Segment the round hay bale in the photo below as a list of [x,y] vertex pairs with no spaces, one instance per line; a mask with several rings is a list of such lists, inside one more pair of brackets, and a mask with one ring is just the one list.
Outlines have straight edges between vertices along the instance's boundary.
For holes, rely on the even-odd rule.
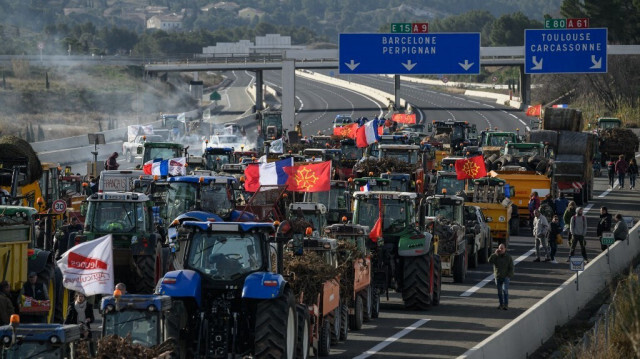
[[10,168],[14,165],[23,165],[19,162],[26,160],[28,164],[26,171],[21,171],[27,175],[24,182],[19,185],[24,185],[39,180],[42,175],[42,170],[41,163],[35,152],[28,142],[15,136],[4,136],[0,138],[0,163],[2,163],[4,169]]
[[552,148],[557,149],[558,135],[557,131],[543,130],[533,130],[529,132],[528,138],[528,142],[535,143],[548,143]]
[[588,133],[578,132],[573,132],[563,131],[559,134],[557,150],[557,154],[576,155],[588,153],[591,153],[592,148],[592,144],[591,139]]

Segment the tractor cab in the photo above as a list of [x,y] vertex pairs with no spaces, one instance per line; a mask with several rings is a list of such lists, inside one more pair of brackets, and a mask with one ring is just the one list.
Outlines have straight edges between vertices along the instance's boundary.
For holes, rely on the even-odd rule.
[[322,204],[327,208],[327,212],[326,216],[328,224],[338,223],[343,216],[351,217],[351,195],[346,181],[331,181],[331,186],[329,191],[317,192],[305,192],[303,202],[313,202]]
[[42,358],[75,358],[77,346],[81,339],[81,325],[43,324],[19,324],[19,317],[15,314],[12,318],[12,325],[7,325],[0,327],[0,338],[1,342],[0,351],[0,358],[5,359]]

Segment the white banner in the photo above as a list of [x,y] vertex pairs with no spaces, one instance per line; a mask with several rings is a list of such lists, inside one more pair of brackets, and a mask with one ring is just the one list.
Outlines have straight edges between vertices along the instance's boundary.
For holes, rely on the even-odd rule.
[[65,288],[83,293],[87,296],[102,294],[112,295],[114,288],[113,253],[112,248],[112,237],[110,234],[99,238],[76,245],[63,254],[61,258],[57,263],[63,274],[63,284]]

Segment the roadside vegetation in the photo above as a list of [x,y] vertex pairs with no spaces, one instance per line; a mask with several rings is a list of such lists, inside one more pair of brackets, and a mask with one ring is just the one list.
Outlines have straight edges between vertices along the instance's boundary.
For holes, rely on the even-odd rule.
[[608,329],[603,317],[596,326],[591,326],[584,341],[577,341],[566,345],[559,350],[563,357],[568,358],[597,359],[638,358],[640,354],[640,284],[637,274],[632,273],[618,283],[609,308]]

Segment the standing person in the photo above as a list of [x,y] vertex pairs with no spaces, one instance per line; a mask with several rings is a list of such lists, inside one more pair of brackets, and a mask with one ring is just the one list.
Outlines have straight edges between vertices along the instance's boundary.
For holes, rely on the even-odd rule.
[[550,253],[551,263],[557,264],[555,257],[557,250],[558,243],[557,242],[558,235],[562,236],[562,227],[560,224],[559,215],[554,215],[550,224],[549,245],[550,249]]
[[[602,206],[600,210],[600,216],[599,221],[597,227],[597,238],[601,241],[602,236],[603,232],[607,232],[611,231],[612,221],[612,215],[608,213],[608,207]],[[601,248],[603,251],[607,249],[607,246],[601,244]]]
[[6,281],[2,281],[0,284],[0,326],[6,325],[10,324],[10,316],[15,313],[15,309],[12,302],[10,295],[10,284]]
[[568,206],[563,215],[564,226],[563,230],[567,232],[569,232],[569,240],[571,240],[571,235],[569,230],[570,222],[571,218],[576,214],[577,205],[574,201],[570,201]]
[[624,155],[620,155],[618,161],[616,161],[615,166],[615,171],[618,176],[619,186],[620,184],[620,189],[624,189],[624,181],[628,168],[628,164],[625,160]]
[[555,202],[552,197],[550,193],[545,196],[545,199],[541,202],[539,210],[546,218],[548,222],[551,221],[556,210],[555,206]]
[[[29,273],[28,280],[23,286],[21,295],[32,298],[36,300],[49,300],[48,293],[43,283],[38,283],[37,281],[38,277],[37,273],[33,271]],[[27,323],[42,323],[46,322],[46,316],[43,314],[26,314],[22,316],[22,322]]]
[[75,301],[69,305],[64,323],[65,324],[81,324],[83,329],[82,337],[89,339],[92,337],[90,327],[90,323],[95,321],[93,310],[93,306],[89,303],[88,303],[84,294],[76,291],[75,296]]
[[607,166],[607,170],[609,181],[609,185],[611,189],[613,189],[615,181],[615,165],[613,161],[609,161],[608,165]]
[[619,212],[615,217],[616,223],[613,232],[615,240],[618,241],[626,240],[628,236],[628,231],[629,233],[628,227],[621,214]]
[[543,216],[539,210],[534,210],[534,228],[533,232],[535,239],[536,258],[534,262],[541,262],[540,253],[540,246],[544,247],[545,255],[545,262],[551,261],[547,241],[547,237],[549,233],[549,224],[545,216]]
[[533,230],[534,211],[540,208],[540,201],[539,196],[537,191],[534,191],[531,196],[528,204],[528,208],[530,215],[530,225]]
[[298,133],[299,138],[302,138],[302,132],[301,121],[299,121],[296,126],[295,125],[294,131]]
[[630,188],[632,191],[635,187],[636,178],[638,175],[638,167],[635,158],[632,158],[629,162],[628,171],[630,183]]
[[571,248],[568,260],[567,261],[571,260],[569,258],[574,254],[577,243],[580,243],[582,255],[584,259],[585,263],[588,263],[585,240],[585,236],[587,231],[587,220],[583,213],[583,207],[578,207],[575,215],[571,217],[570,224],[570,232],[572,237]]
[[493,265],[494,276],[498,294],[499,302],[499,307],[496,309],[508,310],[508,289],[510,281],[514,274],[514,263],[512,257],[506,252],[506,248],[504,244],[500,244],[494,253],[489,257],[488,262]]
[[559,197],[555,201],[555,214],[558,215],[559,219],[560,227],[563,228],[565,224],[564,218],[564,214],[568,206],[569,202],[564,193],[560,193]]
[[117,170],[119,166],[119,165],[117,162],[118,153],[117,152],[113,152],[111,156],[109,156],[107,160],[105,162],[105,170]]

